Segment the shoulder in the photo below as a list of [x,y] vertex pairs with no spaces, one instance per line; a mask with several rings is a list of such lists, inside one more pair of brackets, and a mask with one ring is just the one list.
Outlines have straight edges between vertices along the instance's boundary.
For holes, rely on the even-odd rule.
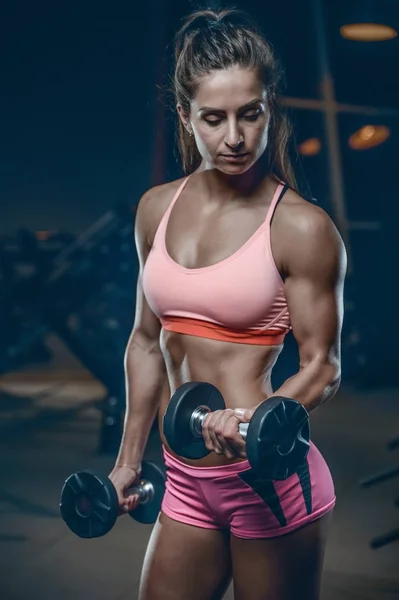
[[322,229],[334,229],[335,225],[326,212],[320,207],[306,200],[293,190],[288,189],[280,203],[276,212],[276,223],[277,221],[292,233],[300,235],[303,234],[317,234]]
[[289,189],[284,196],[276,212],[275,222],[279,229],[284,229],[284,237],[293,238],[299,242],[305,242],[314,243],[318,241],[322,242],[328,239],[343,243],[341,237],[334,223],[328,214],[320,207],[306,200],[293,190]]
[[139,228],[146,236],[151,246],[153,238],[163,216],[173,199],[180,186],[183,182],[185,178],[181,178],[176,180],[152,187],[143,194],[138,203],[136,209],[136,230]]
[[285,263],[299,266],[320,263],[320,267],[326,267],[330,264],[340,268],[346,268],[346,253],[344,244],[341,236],[331,217],[320,207],[304,199],[293,190],[289,189],[281,201],[275,216],[275,223],[278,234],[283,241]]

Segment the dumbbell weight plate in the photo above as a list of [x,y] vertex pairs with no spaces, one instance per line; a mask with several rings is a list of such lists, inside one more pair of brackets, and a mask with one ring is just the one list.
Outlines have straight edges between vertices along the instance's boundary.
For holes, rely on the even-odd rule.
[[142,471],[140,476],[140,480],[147,480],[149,486],[152,486],[153,492],[152,498],[150,498],[148,502],[142,502],[132,511],[129,514],[133,519],[141,523],[147,524],[151,524],[155,522],[160,511],[163,495],[164,495],[166,478],[165,471],[154,463],[144,462],[142,466]]
[[225,409],[225,405],[223,397],[217,388],[210,383],[200,382],[189,382],[180,386],[172,396],[169,402],[163,418],[163,432],[170,448],[178,455],[190,459],[199,459],[207,456],[209,452],[205,445],[203,438],[194,436],[190,427],[190,423],[193,412],[199,407],[204,406],[208,407],[212,411],[221,410]]
[[90,470],[83,470],[75,473],[68,477],[64,484],[61,493],[60,509],[62,518],[70,529],[78,536],[82,538],[93,538],[102,536],[109,532],[114,525],[118,515],[118,500],[116,491],[112,483],[108,478]]
[[303,405],[294,400],[277,396],[264,401],[256,410],[249,424],[246,439],[246,453],[252,468],[257,471],[262,479],[269,480],[283,480],[294,474],[300,466],[304,463],[310,447],[310,430],[308,413]]

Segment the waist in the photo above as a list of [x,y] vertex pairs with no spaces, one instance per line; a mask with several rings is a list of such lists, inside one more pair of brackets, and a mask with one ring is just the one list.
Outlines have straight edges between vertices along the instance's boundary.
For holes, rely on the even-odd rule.
[[220,325],[205,321],[183,317],[161,317],[160,320],[163,328],[167,331],[222,341],[246,344],[272,346],[277,345],[281,345],[284,341],[285,336],[288,330],[284,331],[277,329],[266,330],[260,329],[252,329],[234,330]]
[[[166,467],[172,468],[183,472],[195,478],[209,478],[226,476],[241,472],[251,468],[249,461],[243,458],[229,459],[223,455],[218,455],[213,452],[205,458],[197,460],[190,460],[182,457],[175,454],[163,440],[162,442],[162,451]],[[306,461],[314,467],[322,468],[322,465],[328,469],[326,462],[316,445],[310,440],[309,452]]]
[[206,478],[210,478],[216,475],[220,476],[234,473],[238,473],[251,467],[250,466],[248,460],[241,458],[230,459],[223,455],[219,455],[213,452],[201,459],[192,460],[176,455],[170,448],[162,434],[162,449],[165,462],[165,465],[185,472],[185,473],[194,477]]

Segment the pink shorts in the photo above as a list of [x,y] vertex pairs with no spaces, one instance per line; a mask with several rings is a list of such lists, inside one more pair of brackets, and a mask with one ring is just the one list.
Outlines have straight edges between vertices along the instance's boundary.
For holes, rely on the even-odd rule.
[[335,505],[334,484],[327,464],[315,445],[311,443],[306,462],[297,473],[283,481],[261,481],[255,477],[247,460],[223,466],[211,467],[195,467],[187,465],[171,455],[163,448],[167,475],[166,488],[161,509],[164,514],[177,521],[199,527],[211,529],[228,529],[236,537],[249,539],[281,536],[315,520],[330,511]]

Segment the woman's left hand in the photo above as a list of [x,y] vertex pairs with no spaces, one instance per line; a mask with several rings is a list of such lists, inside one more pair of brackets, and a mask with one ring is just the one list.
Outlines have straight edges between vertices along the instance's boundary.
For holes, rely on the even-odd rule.
[[239,458],[246,458],[246,445],[245,441],[239,432],[239,423],[249,423],[255,409],[229,409],[213,411],[208,414],[204,420],[202,426],[202,433],[206,447],[209,451],[213,451],[219,455],[224,454],[228,459]]

